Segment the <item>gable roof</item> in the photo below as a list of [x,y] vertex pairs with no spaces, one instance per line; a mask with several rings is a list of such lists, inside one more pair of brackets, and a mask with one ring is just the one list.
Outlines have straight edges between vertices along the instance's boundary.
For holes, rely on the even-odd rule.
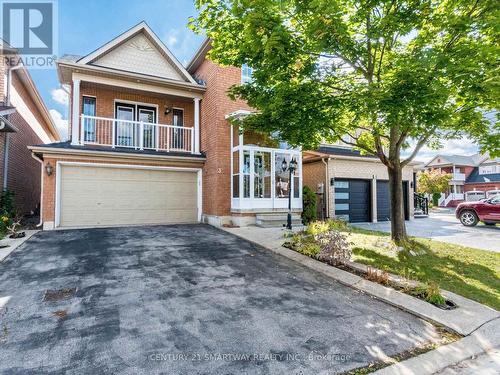
[[[117,51],[127,49],[126,43],[129,42],[135,43],[134,47],[141,52],[147,51],[151,52],[150,57],[152,56],[153,61],[146,61],[147,64],[159,63],[164,72],[170,66],[177,74],[177,79],[194,84],[196,84],[196,82],[183,66],[146,23],[143,21],[87,55],[75,61],[77,64],[102,66],[119,70],[127,70],[126,67],[130,65],[130,61],[120,61],[120,57]],[[147,75],[156,75],[150,73],[146,66],[146,72],[141,72],[135,71],[135,73],[144,73]],[[159,78],[174,78],[172,77],[165,77],[165,74],[159,74]],[[163,65],[159,57],[163,57]],[[71,56],[72,60],[76,57]]]
[[212,48],[211,39],[207,38],[202,42],[202,43],[193,57],[187,66],[187,71],[192,74],[197,70],[204,60],[208,52]]
[[[482,163],[488,159],[488,155],[478,154],[471,155],[437,155],[426,164],[426,166],[435,165],[443,165],[452,164],[462,166],[471,166],[475,167]],[[433,162],[436,161],[436,163]]]

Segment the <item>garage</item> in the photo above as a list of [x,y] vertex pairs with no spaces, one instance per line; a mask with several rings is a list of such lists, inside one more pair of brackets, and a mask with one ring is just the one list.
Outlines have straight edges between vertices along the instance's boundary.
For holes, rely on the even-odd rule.
[[371,197],[370,180],[354,179],[336,179],[334,183],[335,191],[335,217],[351,222],[367,222],[371,221]]
[[[390,204],[390,200],[389,183],[387,180],[377,180],[377,221],[390,221],[391,209]],[[403,190],[404,208],[405,220],[409,220],[408,195],[408,182],[403,180]]]
[[190,223],[197,222],[199,217],[198,170],[185,170],[170,168],[138,167],[122,166],[107,166],[59,164],[57,194],[59,198],[56,208],[56,216],[59,220],[57,225],[61,227],[133,225],[146,224],[161,224]]

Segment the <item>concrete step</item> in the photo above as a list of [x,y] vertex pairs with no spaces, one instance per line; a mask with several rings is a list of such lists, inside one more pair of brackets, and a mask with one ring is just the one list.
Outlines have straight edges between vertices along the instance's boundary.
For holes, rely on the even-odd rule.
[[414,216],[415,219],[424,218],[428,218],[429,216],[429,215],[422,213],[416,213],[415,211]]
[[[281,227],[287,224],[287,213],[270,213],[268,214],[256,214],[256,226],[267,228],[272,227]],[[297,226],[302,225],[302,220],[300,214],[292,214],[292,225]]]

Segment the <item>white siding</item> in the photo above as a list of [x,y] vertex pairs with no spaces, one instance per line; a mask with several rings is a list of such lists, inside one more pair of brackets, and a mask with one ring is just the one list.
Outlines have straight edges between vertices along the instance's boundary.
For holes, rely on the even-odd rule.
[[167,59],[144,34],[140,33],[128,41],[99,58],[92,64],[96,65],[137,73],[184,81],[186,81],[181,75]]

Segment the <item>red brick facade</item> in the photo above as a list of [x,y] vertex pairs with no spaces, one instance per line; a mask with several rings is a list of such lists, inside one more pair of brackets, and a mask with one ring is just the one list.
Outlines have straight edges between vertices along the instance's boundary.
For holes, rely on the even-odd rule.
[[[40,163],[32,158],[30,150],[26,147],[28,146],[44,143],[32,128],[36,124],[31,124],[19,113],[17,112],[8,116],[8,120],[17,128],[17,132],[11,133],[0,132],[0,182],[3,188],[5,165],[7,168],[7,181],[6,189],[14,193],[14,202],[16,211],[20,214],[26,214],[36,210],[39,206],[40,200],[40,190],[41,168]],[[12,91],[16,91],[18,95],[22,98],[24,104],[38,122],[44,126],[47,124],[28,89],[19,77],[18,70],[12,74]],[[2,98],[6,83],[4,73],[0,77],[0,86]],[[8,136],[8,162],[6,166],[5,162],[7,138]],[[51,135],[49,138],[54,139]]]
[[231,127],[225,116],[237,110],[248,110],[252,109],[243,101],[233,101],[228,98],[227,91],[231,86],[241,83],[241,69],[234,67],[222,67],[206,59],[194,73],[195,78],[203,79],[206,83],[207,89],[201,104],[200,139],[201,143],[200,150],[206,153],[207,160],[203,172],[203,213],[208,215],[227,216],[231,214],[231,143]]

